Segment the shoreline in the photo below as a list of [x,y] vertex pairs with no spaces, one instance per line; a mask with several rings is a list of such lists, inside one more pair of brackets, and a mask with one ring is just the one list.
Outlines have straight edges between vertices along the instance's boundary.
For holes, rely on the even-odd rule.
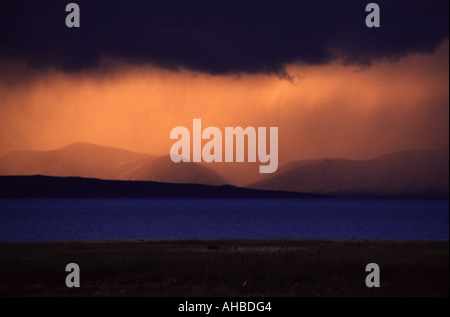
[[436,192],[416,192],[392,193],[356,191],[344,192],[323,191],[315,192],[307,191],[303,192],[292,190],[263,189],[250,186],[237,186],[228,184],[212,185],[185,183],[174,183],[132,180],[113,180],[77,177],[66,177],[35,175],[0,175],[0,187],[4,189],[0,194],[0,199],[55,198],[174,198],[256,198],[260,199],[269,198],[298,199],[392,199],[419,200],[449,200],[448,189]]
[[61,244],[65,245],[70,244],[100,244],[136,244],[159,243],[213,243],[230,243],[234,242],[239,243],[255,243],[259,244],[288,243],[315,242],[332,243],[397,243],[401,244],[416,243],[450,243],[450,240],[419,240],[397,239],[377,239],[355,238],[301,238],[224,238],[216,239],[194,238],[185,238],[181,239],[177,238],[171,239],[160,239],[132,238],[130,239],[87,239],[65,240],[35,241],[0,241],[0,245],[11,245],[15,244],[19,245],[36,244],[52,244],[57,245]]

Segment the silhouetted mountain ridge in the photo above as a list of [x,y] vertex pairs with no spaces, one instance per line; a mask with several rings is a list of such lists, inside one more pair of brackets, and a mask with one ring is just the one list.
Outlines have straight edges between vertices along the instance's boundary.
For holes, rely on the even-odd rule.
[[267,177],[261,181],[253,184],[248,187],[270,190],[287,190],[301,192],[317,193],[341,197],[381,197],[404,198],[449,198],[449,150],[409,150],[388,154],[373,160],[365,160],[327,159],[293,162],[282,167],[277,174]]
[[[310,193],[340,197],[372,197],[407,198],[449,198],[449,154],[448,150],[413,150],[391,153],[372,160],[324,159],[308,160],[292,162],[281,167],[277,173],[265,176],[262,180],[247,186],[256,189]],[[19,151],[13,152],[0,159],[0,175],[40,175],[64,177],[77,177],[113,180],[148,181],[167,183],[202,184],[218,186],[228,183],[225,179],[214,172],[207,166],[194,163],[173,163],[169,156],[160,157],[112,148],[83,143],[76,143],[54,151]]]
[[169,156],[160,157],[107,147],[83,143],[75,143],[57,150],[49,151],[15,151],[0,159],[0,175],[40,175],[64,177],[76,177],[93,178],[109,180],[131,180],[152,181],[172,183],[193,183],[213,185],[225,184],[226,180],[207,168],[194,163],[186,164],[177,164],[172,162]]

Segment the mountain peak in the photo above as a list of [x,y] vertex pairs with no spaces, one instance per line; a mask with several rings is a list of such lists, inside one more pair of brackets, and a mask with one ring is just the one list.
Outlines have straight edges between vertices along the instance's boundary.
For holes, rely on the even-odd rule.
[[408,150],[388,154],[372,160],[353,160],[333,159],[304,161],[289,163],[276,174],[250,186],[254,188],[276,190],[288,190],[302,192],[316,193],[342,197],[381,197],[404,198],[448,198],[449,186],[449,155],[447,150]]
[[49,176],[94,178],[112,180],[131,180],[154,181],[173,183],[191,183],[213,185],[220,185],[226,183],[224,179],[207,168],[194,163],[178,164],[172,162],[170,156],[158,157],[110,147],[78,142],[53,151],[20,151],[12,152],[0,160],[0,175],[44,175]]

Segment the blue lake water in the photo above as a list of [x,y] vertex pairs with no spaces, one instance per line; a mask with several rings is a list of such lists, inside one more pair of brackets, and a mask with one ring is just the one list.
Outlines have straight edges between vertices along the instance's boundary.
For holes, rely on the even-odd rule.
[[231,238],[321,238],[344,239],[351,238],[368,239],[438,240],[449,241],[449,200],[359,200],[329,199],[2,199],[0,203],[0,242],[106,239],[208,239]]

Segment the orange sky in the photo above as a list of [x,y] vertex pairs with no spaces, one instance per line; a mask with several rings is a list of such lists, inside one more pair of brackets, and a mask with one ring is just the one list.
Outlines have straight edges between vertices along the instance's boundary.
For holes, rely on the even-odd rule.
[[69,74],[56,71],[31,71],[21,72],[17,69],[12,83],[0,82],[0,156],[17,149],[38,150],[55,149],[74,142],[86,142],[159,155],[168,155],[172,142],[169,137],[171,129],[181,125],[192,129],[192,118],[201,118],[203,126],[213,125],[222,128],[228,126],[279,126],[279,156],[280,165],[293,160],[325,157],[370,158],[393,151],[412,148],[449,148],[449,46],[447,41],[432,55],[414,55],[395,62],[380,63],[363,70],[338,64],[316,67],[288,65],[287,70],[294,77],[293,81],[267,75],[213,76],[186,71],[174,72],[146,66],[133,66],[105,59],[101,69],[77,74]]

